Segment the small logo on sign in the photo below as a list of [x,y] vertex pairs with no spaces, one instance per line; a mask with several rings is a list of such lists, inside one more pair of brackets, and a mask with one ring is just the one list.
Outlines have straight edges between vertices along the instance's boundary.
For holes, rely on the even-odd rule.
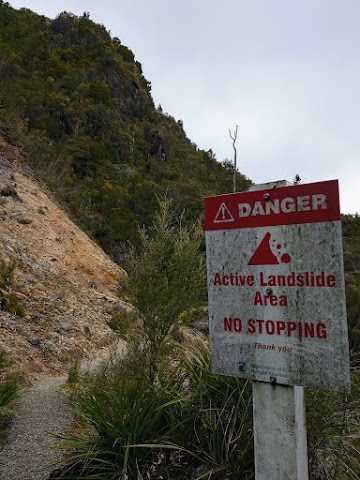
[[233,222],[235,221],[233,216],[224,202],[222,202],[214,219],[214,223],[220,223]]
[[239,372],[245,372],[246,368],[246,362],[244,362],[240,361],[238,366],[239,370]]
[[247,265],[274,265],[284,263],[291,263],[291,258],[289,254],[284,252],[282,245],[275,239],[271,239],[271,233],[267,232],[256,250]]

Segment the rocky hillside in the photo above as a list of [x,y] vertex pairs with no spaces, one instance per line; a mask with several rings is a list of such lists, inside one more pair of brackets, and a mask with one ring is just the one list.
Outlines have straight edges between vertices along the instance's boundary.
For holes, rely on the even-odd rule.
[[[33,375],[46,371],[63,371],[71,357],[85,354],[108,344],[112,341],[114,334],[107,324],[114,308],[118,306],[117,288],[124,271],[107,257],[104,252],[79,229],[49,196],[45,190],[17,160],[17,152],[0,137],[0,260],[5,264],[15,260],[14,280],[8,285],[1,287],[0,296],[1,303],[0,320],[0,349],[4,350],[23,372]],[[13,311],[9,307],[14,298],[19,307]]]

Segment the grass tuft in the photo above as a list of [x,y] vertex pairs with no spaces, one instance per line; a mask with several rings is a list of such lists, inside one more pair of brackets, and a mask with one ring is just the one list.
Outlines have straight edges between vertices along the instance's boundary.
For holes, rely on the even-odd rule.
[[75,385],[79,383],[80,379],[80,371],[81,361],[79,357],[75,357],[71,359],[71,360],[68,372],[67,384],[68,383],[71,385]]
[[17,264],[16,260],[15,259],[11,259],[8,261],[3,260],[5,259],[0,258],[0,287],[4,288],[8,286],[12,283]]
[[6,431],[9,424],[12,416],[12,412],[9,407],[11,403],[15,398],[19,390],[19,380],[17,375],[12,371],[11,371],[4,352],[0,351],[0,444],[2,443],[5,437]]
[[360,480],[360,423],[359,419],[360,403],[360,369],[353,369],[352,374],[352,393],[348,395],[343,393],[328,390],[306,389],[308,439],[309,467],[311,480]]

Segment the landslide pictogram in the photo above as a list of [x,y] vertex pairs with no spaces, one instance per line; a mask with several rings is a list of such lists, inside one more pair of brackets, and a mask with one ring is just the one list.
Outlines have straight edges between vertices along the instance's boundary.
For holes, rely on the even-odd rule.
[[248,265],[274,265],[282,263],[291,263],[291,258],[289,254],[283,251],[282,245],[275,240],[271,238],[271,233],[267,232],[248,263]]

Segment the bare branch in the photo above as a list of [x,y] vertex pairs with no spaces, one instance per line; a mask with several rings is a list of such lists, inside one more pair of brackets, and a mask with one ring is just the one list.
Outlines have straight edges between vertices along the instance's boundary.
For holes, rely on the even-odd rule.
[[237,155],[236,144],[238,129],[238,125],[237,124],[233,134],[229,128],[229,135],[232,140],[233,140],[234,158],[234,167],[233,186],[233,191],[235,194],[236,190],[236,183],[237,163]]

